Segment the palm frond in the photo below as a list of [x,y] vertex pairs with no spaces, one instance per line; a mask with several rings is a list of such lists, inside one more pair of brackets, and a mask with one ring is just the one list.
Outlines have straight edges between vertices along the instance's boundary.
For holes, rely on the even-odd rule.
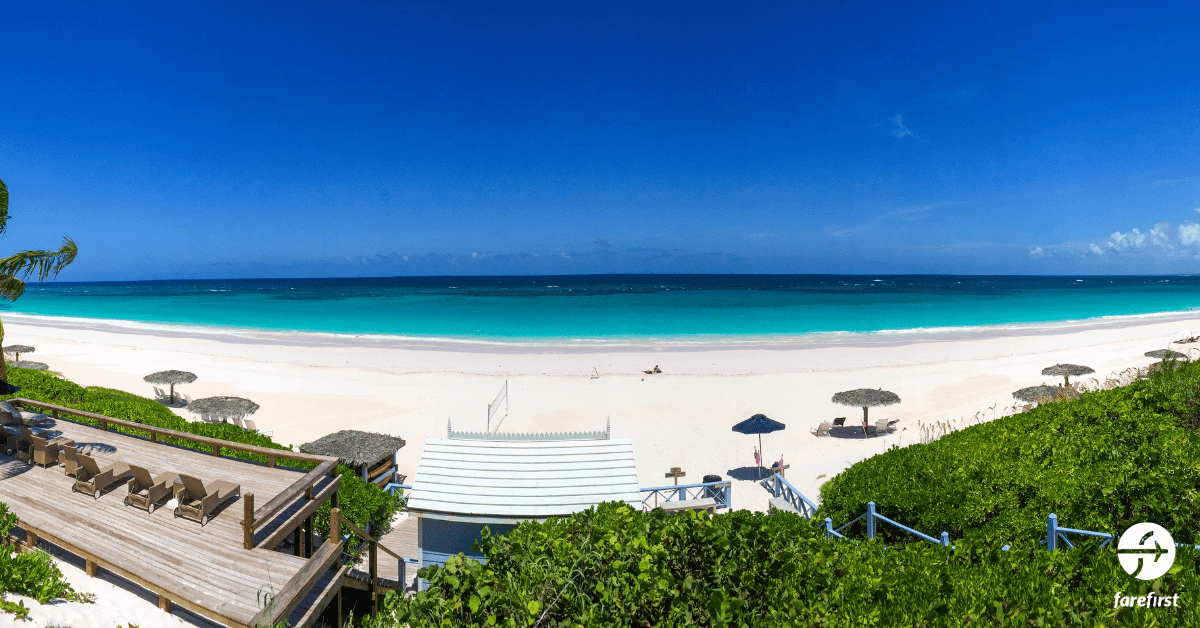
[[[35,273],[38,281],[43,281],[52,276],[56,276],[62,269],[73,261],[78,251],[77,246],[69,237],[64,237],[63,247],[56,251],[48,251],[40,250],[22,251],[6,258],[0,259],[0,277],[7,276],[15,278],[19,275],[23,278]],[[0,296],[3,296],[3,286],[0,286]]]
[[26,286],[25,282],[18,278],[4,274],[0,274],[0,297],[10,301],[14,301],[22,295]]
[[2,180],[0,180],[0,234],[3,234],[5,229],[8,217],[9,194],[6,186]]

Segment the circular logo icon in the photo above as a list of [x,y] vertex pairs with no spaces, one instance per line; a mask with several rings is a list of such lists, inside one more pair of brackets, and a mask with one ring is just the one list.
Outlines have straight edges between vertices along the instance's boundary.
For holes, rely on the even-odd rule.
[[1135,577],[1144,580],[1154,580],[1164,575],[1172,566],[1176,551],[1175,544],[1169,532],[1155,523],[1142,522],[1131,527],[1120,537],[1117,548],[1119,562],[1124,570]]

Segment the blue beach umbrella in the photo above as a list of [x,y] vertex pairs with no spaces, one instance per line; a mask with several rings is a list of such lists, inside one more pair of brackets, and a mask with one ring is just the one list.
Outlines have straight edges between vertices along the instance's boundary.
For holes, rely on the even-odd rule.
[[732,427],[733,431],[751,435],[755,434],[759,435],[759,469],[761,478],[763,453],[761,435],[765,433],[769,433],[785,429],[785,424],[772,420],[762,414],[756,414]]

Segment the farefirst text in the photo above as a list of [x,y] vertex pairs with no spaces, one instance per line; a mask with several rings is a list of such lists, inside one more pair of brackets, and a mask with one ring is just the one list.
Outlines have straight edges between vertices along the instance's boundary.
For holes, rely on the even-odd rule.
[[1171,596],[1156,595],[1153,591],[1146,596],[1134,597],[1122,597],[1121,592],[1117,592],[1114,601],[1114,608],[1123,607],[1179,607],[1179,594],[1175,594]]

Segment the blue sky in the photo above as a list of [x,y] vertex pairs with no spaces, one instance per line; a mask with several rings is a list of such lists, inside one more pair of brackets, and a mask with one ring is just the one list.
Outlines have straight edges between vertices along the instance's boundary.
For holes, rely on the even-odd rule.
[[1092,274],[1200,272],[1200,10],[1194,2],[1123,9],[1031,3],[849,3],[833,8],[780,3],[546,5],[357,3],[203,4],[8,2],[0,29],[4,77],[0,109],[0,175],[11,191],[11,218],[0,251],[56,247],[64,234],[77,240],[81,254],[60,280],[644,272]]

